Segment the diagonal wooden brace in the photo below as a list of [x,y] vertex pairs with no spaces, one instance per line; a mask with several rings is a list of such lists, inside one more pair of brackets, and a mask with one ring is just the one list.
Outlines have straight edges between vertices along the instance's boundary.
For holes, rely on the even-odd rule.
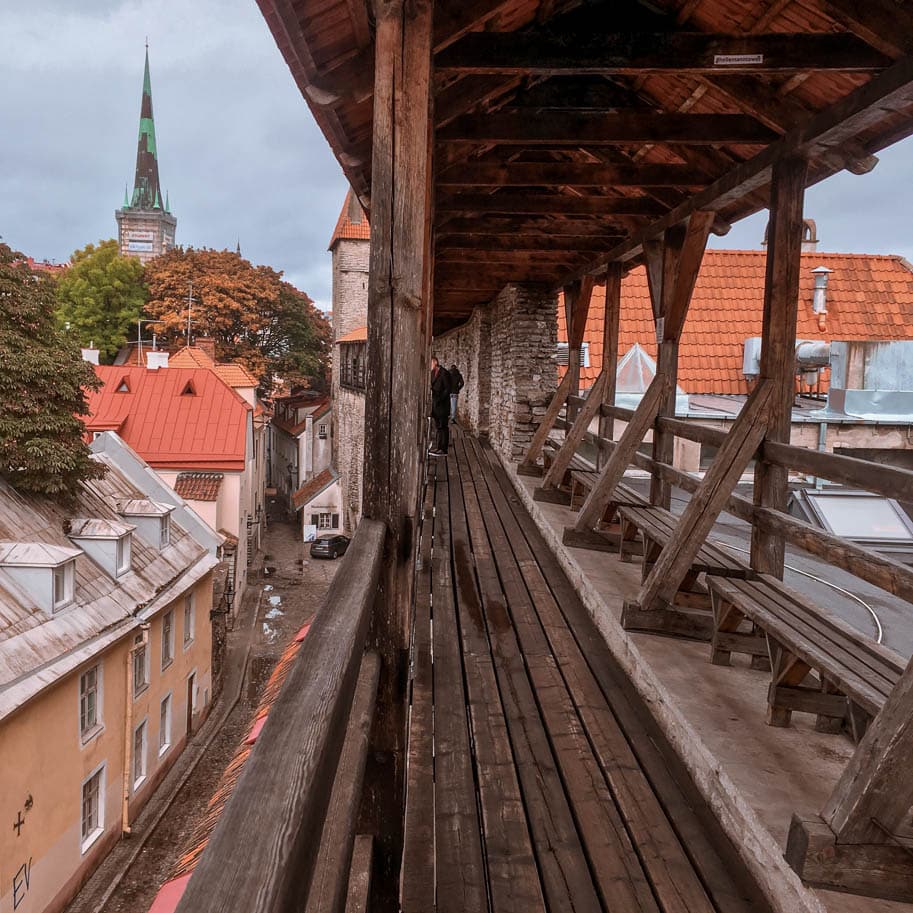
[[765,434],[767,414],[775,386],[767,381],[760,383],[750,395],[703,481],[690,500],[676,527],[674,535],[669,539],[640,592],[637,602],[641,611],[649,611],[659,605],[672,603],[674,595],[685,577],[741,475],[755,453]]
[[537,461],[541,455],[544,446],[559,414],[569,395],[573,379],[569,371],[561,381],[532,440],[528,451],[518,468],[519,474],[533,474],[533,471],[538,471]]
[[582,532],[594,529],[602,517],[616,487],[621,480],[644,436],[653,423],[661,402],[670,384],[669,378],[662,374],[657,374],[646,391],[634,415],[628,424],[580,511],[574,530]]

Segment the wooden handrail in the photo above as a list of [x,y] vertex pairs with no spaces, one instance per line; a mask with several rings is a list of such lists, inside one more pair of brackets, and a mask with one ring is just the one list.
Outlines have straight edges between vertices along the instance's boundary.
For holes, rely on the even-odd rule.
[[323,602],[235,788],[178,905],[177,913],[222,913],[226,910],[242,910],[246,913],[286,913],[303,910],[308,897],[321,836],[345,735],[380,575],[385,529],[383,523],[363,519]]

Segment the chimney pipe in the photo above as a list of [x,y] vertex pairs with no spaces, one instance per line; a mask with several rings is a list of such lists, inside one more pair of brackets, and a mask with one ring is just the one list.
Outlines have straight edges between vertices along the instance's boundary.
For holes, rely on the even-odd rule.
[[814,282],[813,301],[813,313],[818,314],[818,327],[823,333],[826,329],[827,305],[827,289],[830,273],[833,271],[824,266],[820,266],[811,271],[815,278]]

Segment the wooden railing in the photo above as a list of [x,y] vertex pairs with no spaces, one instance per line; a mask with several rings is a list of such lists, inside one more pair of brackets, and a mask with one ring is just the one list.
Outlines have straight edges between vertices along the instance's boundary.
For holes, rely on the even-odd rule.
[[[781,511],[758,507],[748,497],[732,493],[724,507],[728,513],[771,534],[783,537],[787,542],[913,604],[913,569],[873,550],[829,533]],[[913,501],[913,471],[851,457],[782,444],[767,442],[761,446],[755,457],[783,467],[894,499]],[[727,432],[697,422],[661,417],[656,423],[676,437],[719,448],[726,439]],[[631,464],[691,494],[698,490],[701,480],[698,475],[681,470],[667,463],[659,463],[641,453],[635,453]],[[617,443],[588,431],[584,441],[607,457],[614,451]],[[627,421],[633,419],[634,411],[620,407],[603,405],[601,415]],[[571,426],[567,419],[559,419],[554,427],[565,430]],[[571,397],[578,407],[583,400]]]
[[[329,590],[209,842],[188,883],[177,913],[224,913],[227,909],[254,913],[283,913],[338,909],[347,889],[355,839],[354,834],[378,678],[379,659],[364,649],[380,575],[385,529],[378,521],[362,520]],[[364,856],[362,841],[355,856]]]

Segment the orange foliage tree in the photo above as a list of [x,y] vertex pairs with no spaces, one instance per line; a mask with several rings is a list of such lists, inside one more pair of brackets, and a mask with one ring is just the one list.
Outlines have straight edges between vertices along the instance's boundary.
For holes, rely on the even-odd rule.
[[324,381],[329,350],[330,330],[328,322],[309,297],[282,280],[282,274],[267,266],[254,266],[237,253],[207,249],[176,248],[146,264],[145,280],[149,291],[146,316],[158,322],[157,331],[170,346],[187,340],[189,306],[190,339],[204,334],[215,339],[217,360],[242,362],[268,390],[278,376],[300,386],[320,386]]

